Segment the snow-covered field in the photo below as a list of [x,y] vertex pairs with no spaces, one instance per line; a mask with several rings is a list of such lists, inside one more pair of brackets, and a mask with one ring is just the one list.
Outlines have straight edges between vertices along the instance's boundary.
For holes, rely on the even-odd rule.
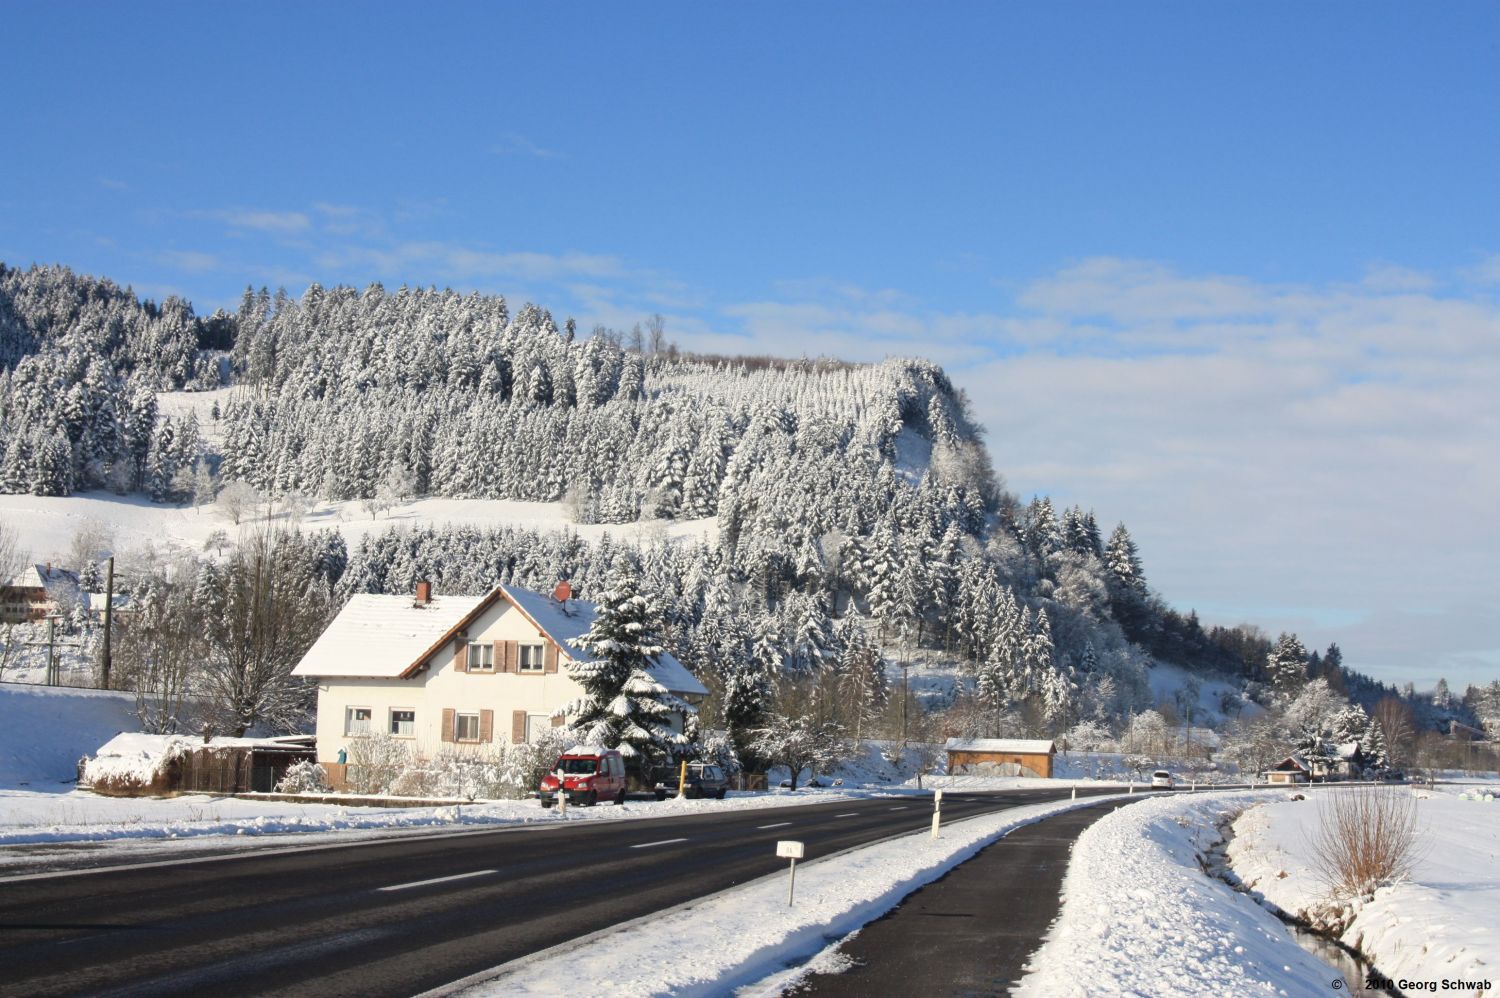
[[616,996],[693,995],[778,994],[797,974],[784,969],[816,955],[833,940],[882,915],[912,891],[931,882],[1007,832],[1070,808],[1097,803],[1101,799],[1034,805],[945,825],[941,838],[933,841],[926,831],[798,866],[795,905],[788,907],[786,874],[772,875],[666,913],[659,913],[471,977],[464,995],[545,995],[608,994]]
[[[54,797],[76,780],[78,761],[121,732],[138,730],[134,695],[109,691],[41,687],[21,684],[0,683],[0,792],[19,790],[42,791],[41,797]],[[9,824],[15,809],[7,799],[0,807],[0,824]]]
[[1205,995],[1249,995],[1324,996],[1335,994],[1332,969],[1302,949],[1275,916],[1200,869],[1198,855],[1217,839],[1216,822],[1264,798],[1261,790],[1161,797],[1136,803],[1096,822],[1077,839],[1065,881],[1063,911],[1015,994],[1038,997],[1118,995],[1195,998]]
[[[1342,936],[1342,942],[1361,951],[1385,977],[1398,981],[1439,983],[1423,987],[1443,991],[1443,981],[1488,981],[1500,988],[1500,836],[1500,801],[1483,799],[1500,791],[1500,784],[1490,782],[1417,790],[1390,788],[1389,793],[1415,793],[1422,836],[1421,854],[1408,881],[1376,890],[1372,899],[1354,902],[1355,914]],[[1311,913],[1327,900],[1327,888],[1316,875],[1310,849],[1328,793],[1342,792],[1332,788],[1299,801],[1284,799],[1253,808],[1238,819],[1228,853],[1237,877],[1272,904],[1291,914]]]
[[[218,502],[198,508],[154,503],[139,495],[123,497],[107,492],[87,492],[68,497],[0,495],[0,520],[18,531],[20,547],[38,562],[62,560],[79,528],[91,520],[104,523],[113,528],[117,551],[126,552],[153,544],[175,544],[198,552],[212,532],[223,529],[233,538],[250,520],[236,527]],[[564,504],[495,500],[469,500],[432,498],[396,506],[372,519],[357,501],[319,502],[297,521],[303,530],[338,529],[352,549],[366,533],[382,533],[396,526],[417,527],[452,525],[487,527],[510,526],[543,530],[569,529],[590,540],[606,534],[625,539],[662,537],[695,540],[706,535],[711,542],[717,535],[717,518],[623,524],[575,524]],[[277,522],[286,521],[285,511],[272,510]]]

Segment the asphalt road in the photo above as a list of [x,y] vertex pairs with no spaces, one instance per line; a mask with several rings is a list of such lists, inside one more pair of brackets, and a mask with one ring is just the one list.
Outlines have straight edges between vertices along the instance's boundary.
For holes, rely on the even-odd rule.
[[1023,975],[1025,964],[1038,949],[1061,908],[1061,886],[1076,838],[1091,824],[1126,803],[1106,802],[1070,811],[1015,830],[951,872],[908,896],[902,903],[843,942],[838,949],[851,963],[837,974],[811,974],[791,994],[856,998],[889,995],[960,996],[967,998],[1005,995]]
[[[806,844],[808,860],[887,837],[929,827],[932,807],[928,798],[889,798],[615,822],[605,821],[411,836],[393,840],[241,853],[183,863],[0,878],[0,995],[130,995],[243,994],[409,996],[586,934],[784,869],[773,853],[776,839],[797,838]],[[945,820],[1068,796],[1057,789],[945,794]]]

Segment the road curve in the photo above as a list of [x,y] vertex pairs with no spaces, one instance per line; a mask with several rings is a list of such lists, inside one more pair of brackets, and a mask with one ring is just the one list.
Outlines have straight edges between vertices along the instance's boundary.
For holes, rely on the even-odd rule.
[[[266,850],[133,868],[121,867],[0,880],[0,995],[316,995],[408,996],[540,950],[780,870],[773,843],[785,837],[806,842],[808,860],[929,825],[930,801],[904,796],[624,821],[595,821],[437,834],[309,849]],[[1042,788],[983,793],[951,792],[944,797],[945,821],[1068,796],[1064,789]]]

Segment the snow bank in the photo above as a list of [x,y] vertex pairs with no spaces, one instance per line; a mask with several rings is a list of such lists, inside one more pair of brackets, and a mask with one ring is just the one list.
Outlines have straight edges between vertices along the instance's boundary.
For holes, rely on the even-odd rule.
[[205,836],[237,836],[296,833],[335,833],[385,829],[625,820],[824,803],[857,797],[888,796],[866,792],[731,793],[723,800],[632,801],[623,806],[569,807],[565,815],[556,809],[543,809],[537,800],[480,802],[444,807],[366,807],[267,800],[251,797],[223,798],[197,794],[164,799],[103,797],[82,791],[63,794],[0,790],[0,847],[45,843],[142,841]]
[[118,733],[138,728],[134,696],[127,693],[0,683],[0,788],[60,789],[77,778],[77,764],[84,755],[92,754]]
[[797,866],[796,905],[787,907],[787,875],[782,872],[663,913],[657,913],[549,949],[457,983],[466,996],[609,994],[616,997],[670,994],[675,996],[722,995],[781,973],[787,965],[817,955],[834,938],[851,932],[892,908],[906,895],[939,877],[1009,831],[1071,808],[1099,803],[1100,797],[1019,807],[947,825],[937,841],[925,831]]
[[1262,994],[1300,996],[1329,996],[1334,971],[1300,948],[1276,917],[1199,869],[1199,853],[1217,839],[1216,822],[1263,798],[1253,791],[1158,797],[1136,803],[1098,821],[1078,838],[1064,884],[1063,912],[1014,994],[1039,998],[1059,996],[1147,995],[1159,998]]
[[[1353,902],[1354,915],[1341,936],[1343,943],[1361,951],[1387,978],[1410,981],[1485,980],[1498,984],[1493,965],[1500,952],[1500,802],[1483,799],[1495,789],[1492,785],[1417,791],[1418,819],[1422,829],[1422,852],[1407,882],[1379,889],[1371,898]],[[1317,831],[1322,795],[1342,790],[1316,791],[1303,801],[1283,799],[1254,808],[1238,818],[1228,854],[1235,874],[1249,887],[1286,913],[1316,916],[1316,909],[1327,901],[1327,890],[1314,872],[1309,845]],[[1406,788],[1391,788],[1391,792],[1410,793]]]

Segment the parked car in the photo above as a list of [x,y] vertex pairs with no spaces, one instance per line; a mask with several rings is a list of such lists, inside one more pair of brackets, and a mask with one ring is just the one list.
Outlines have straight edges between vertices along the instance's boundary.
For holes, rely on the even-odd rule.
[[1153,773],[1151,779],[1151,788],[1172,789],[1175,787],[1175,779],[1170,771],[1164,770],[1158,770]]
[[558,758],[551,773],[544,777],[536,794],[544,808],[551,808],[561,793],[568,803],[589,806],[604,800],[612,801],[616,804],[624,804],[626,799],[626,776],[624,760],[620,752],[613,750],[602,751],[574,748]]
[[[706,763],[688,763],[687,768],[687,781],[683,795],[690,798],[712,797],[723,800],[729,786],[727,777],[718,765]],[[677,769],[656,783],[655,792],[658,801],[662,801],[668,796],[677,796],[681,770]]]

